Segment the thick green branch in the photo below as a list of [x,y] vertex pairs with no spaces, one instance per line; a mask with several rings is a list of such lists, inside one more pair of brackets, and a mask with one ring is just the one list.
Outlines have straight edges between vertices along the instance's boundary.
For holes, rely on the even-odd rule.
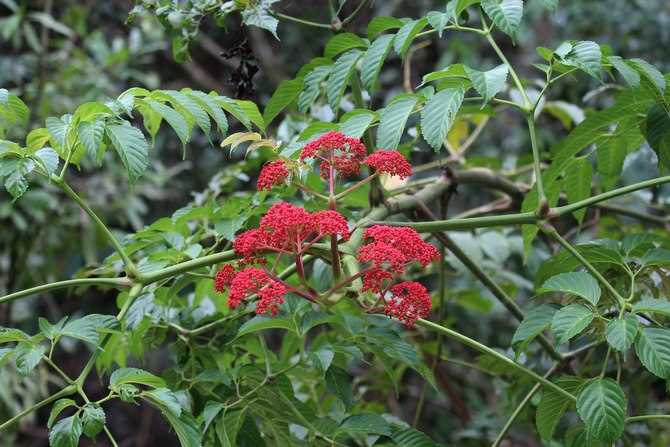
[[130,279],[126,278],[81,278],[56,282],[42,285],[16,292],[0,297],[0,304],[6,303],[17,299],[41,293],[66,288],[95,285],[108,286],[122,288],[126,288],[130,287],[132,283]]
[[531,370],[485,345],[458,332],[424,319],[417,320],[417,325],[432,331],[444,334],[444,335],[476,350],[487,355],[489,355],[513,369],[545,387],[549,388],[574,401],[576,397],[570,393]]
[[150,273],[139,275],[138,280],[142,284],[146,285],[175,276],[179,274],[231,260],[235,258],[235,254],[233,250],[229,250],[179,263],[175,265],[159,270]]
[[0,425],[0,432],[4,431],[18,421],[29,414],[45,406],[62,398],[76,393],[78,388],[74,385],[68,385],[60,391],[50,396],[26,409],[11,418]]
[[[385,225],[408,226],[422,232],[431,232],[447,230],[464,230],[488,227],[513,225],[518,224],[535,224],[542,220],[533,212],[488,216],[473,218],[440,220],[429,222],[410,223],[404,222],[383,222]],[[648,180],[612,190],[575,203],[550,209],[547,215],[548,219],[554,219],[597,204],[613,198],[639,190],[663,184],[670,182],[670,175]]]

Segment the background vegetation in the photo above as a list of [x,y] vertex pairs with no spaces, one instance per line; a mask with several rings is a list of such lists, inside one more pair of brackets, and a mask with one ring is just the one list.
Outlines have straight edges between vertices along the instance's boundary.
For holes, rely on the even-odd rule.
[[[294,78],[302,66],[321,54],[332,36],[330,6],[339,7],[342,30],[365,35],[368,23],[377,16],[418,18],[445,7],[446,1],[360,1],[263,0],[280,21],[275,34],[261,27],[244,25],[240,12],[221,13],[246,2],[195,1],[58,1],[1,0],[0,5],[0,86],[22,99],[31,111],[28,122],[4,129],[6,140],[23,141],[27,129],[42,127],[47,118],[73,112],[82,103],[112,99],[132,87],[179,90],[186,87],[266,104],[281,82]],[[173,131],[165,126],[154,137],[149,170],[132,185],[120,160],[107,154],[103,169],[87,158],[71,172],[69,182],[118,236],[152,237],[146,227],[162,218],[208,203],[222,203],[213,237],[224,242],[248,221],[253,223],[267,206],[239,217],[238,210],[252,204],[258,172],[269,152],[220,149],[201,132],[194,132],[186,150]],[[434,370],[437,393],[416,370],[395,364],[390,376],[376,363],[359,362],[350,369],[359,412],[386,414],[410,424],[443,445],[489,446],[533,384],[468,348],[416,329],[404,337],[418,346],[423,363]],[[0,203],[0,295],[65,278],[107,274],[120,268],[104,235],[85,213],[52,183],[38,180],[18,201],[2,190]],[[557,48],[565,39],[598,42],[611,54],[650,61],[663,73],[670,71],[670,5],[662,0],[606,0],[560,1],[556,11],[545,7],[552,1],[528,0],[516,38],[499,38],[500,47],[533,90],[540,73],[531,66],[540,60],[536,47]],[[519,114],[503,113],[490,117],[484,114],[455,122],[445,150],[437,154],[411,129],[399,148],[418,169],[414,179],[433,179],[445,165],[457,173],[490,169],[505,177],[515,189],[504,198],[464,179],[448,200],[448,217],[466,217],[519,206],[532,181],[530,138]],[[519,324],[471,271],[447,249],[444,283],[432,271],[427,279],[437,304],[440,289],[445,301],[434,309],[435,321],[457,329],[514,358],[510,341]],[[448,232],[453,241],[525,310],[541,282],[543,262],[561,249],[543,235],[528,253],[517,228],[498,229]],[[415,91],[424,75],[457,63],[489,70],[500,63],[494,50],[478,35],[448,32],[413,41],[404,58],[391,57],[384,66],[370,109],[379,109],[398,93]],[[563,236],[577,243],[604,238],[620,241],[636,233],[667,247],[669,186],[638,192],[589,211],[579,226],[572,218],[556,225]],[[592,112],[611,106],[617,87],[612,76],[595,77],[570,76],[552,89],[539,122],[539,146],[549,149]],[[117,314],[117,290],[83,288],[51,291],[0,306],[0,326],[18,328],[32,335],[40,330],[36,315],[52,322],[92,314]],[[121,446],[178,445],[173,432],[156,407],[113,401],[106,409],[108,427]],[[177,337],[168,331],[137,334],[103,359],[103,368],[116,363],[161,372],[186,355],[181,346],[160,343]],[[0,421],[41,400],[61,379],[44,363],[30,377],[22,377],[13,362],[4,362],[0,375]],[[601,182],[620,186],[660,176],[656,154],[646,143],[626,157],[620,176],[611,180],[602,172]],[[47,407],[22,420],[12,431],[0,434],[0,445],[48,446]],[[333,121],[333,112],[324,101],[317,101],[308,116],[286,112],[273,121],[268,134],[289,142],[313,120]],[[648,400],[656,412],[669,414],[666,384],[650,375],[636,376],[631,369],[628,392],[630,401]],[[503,445],[570,445],[561,441],[540,442],[533,427],[537,395],[521,412]],[[211,292],[212,280],[203,280],[187,296],[196,302],[183,322],[205,321],[226,305]],[[66,373],[76,374],[91,354],[87,344],[63,339],[53,359]],[[633,427],[625,445],[665,446],[670,442],[670,422]],[[279,354],[287,333],[277,329],[266,334],[268,349]],[[521,361],[547,370],[551,359],[539,358],[537,349],[521,355]],[[657,295],[666,297],[670,287],[664,270],[651,278]],[[86,385],[97,398],[107,394],[107,379],[91,378]],[[351,207],[367,204],[367,194],[351,197]],[[210,334],[212,349],[230,334]],[[140,309],[138,319],[157,310],[156,305]],[[228,135],[245,128],[231,119]],[[354,108],[352,95],[346,94],[343,109]],[[603,357],[607,347],[601,345],[593,356]],[[436,205],[431,211],[442,218],[444,209]],[[582,363],[575,365],[577,372],[589,372]],[[100,436],[96,445],[112,445]],[[628,214],[616,213],[617,207],[626,207]],[[298,23],[293,16],[315,23]]]

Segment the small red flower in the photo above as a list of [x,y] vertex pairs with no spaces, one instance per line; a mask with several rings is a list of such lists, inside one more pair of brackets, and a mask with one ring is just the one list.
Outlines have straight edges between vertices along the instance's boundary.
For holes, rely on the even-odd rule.
[[267,246],[267,238],[265,233],[259,229],[251,229],[240,234],[233,240],[233,246],[235,253],[242,256],[243,258],[248,259],[252,257],[266,246]]
[[269,190],[274,186],[282,184],[288,176],[289,172],[284,161],[282,160],[276,160],[265,164],[260,173],[257,182],[257,188],[259,191],[264,190]]
[[340,235],[343,240],[348,240],[349,236],[349,231],[346,219],[339,213],[333,210],[327,210],[314,213],[313,216],[317,230],[320,234],[333,236],[336,235]]
[[373,242],[364,246],[359,250],[357,259],[361,262],[366,262],[371,264],[378,268],[386,268],[391,270],[398,275],[404,271],[404,267],[408,260],[405,254],[392,246],[383,242]]
[[382,269],[375,268],[365,273],[363,277],[363,282],[362,291],[370,291],[376,293],[381,293],[384,288],[384,285],[386,281],[390,282],[393,278],[393,274]]
[[221,293],[225,292],[227,288],[231,285],[232,281],[235,276],[237,272],[233,266],[229,264],[225,264],[218,270],[215,276],[215,284],[214,288],[216,292]]
[[259,231],[264,232],[267,245],[273,248],[280,250],[297,251],[298,245],[304,241],[308,236],[316,231],[312,215],[304,209],[286,202],[281,202],[272,206],[265,215],[261,218]]
[[391,175],[397,176],[403,179],[410,177],[412,174],[412,167],[402,154],[395,150],[379,150],[365,158],[365,163],[369,166],[380,172],[387,173]]
[[360,170],[360,164],[364,160],[366,153],[365,145],[359,139],[347,136],[339,132],[334,131],[330,131],[304,146],[301,152],[300,158],[301,162],[308,158],[317,158],[321,160],[320,168],[322,177],[328,179],[331,165],[341,176],[355,176],[359,174]]
[[395,285],[390,289],[391,297],[385,302],[385,313],[391,317],[395,318],[402,322],[409,328],[413,327],[416,321],[429,315],[432,304],[430,296],[426,288],[418,282],[407,281]]
[[270,313],[275,316],[278,311],[278,306],[284,302],[284,296],[289,290],[281,283],[272,279],[264,270],[252,267],[243,270],[236,274],[231,283],[228,304],[231,309],[238,307],[242,301],[254,294],[258,294],[259,300],[256,305],[256,310],[257,314]]
[[279,305],[284,304],[284,297],[288,291],[287,287],[276,281],[272,281],[258,292],[259,300],[256,304],[256,313],[259,315],[269,313],[273,316],[276,316],[279,310]]
[[417,231],[408,227],[395,227],[380,225],[375,225],[365,230],[364,237],[373,241],[381,241],[393,247],[403,253],[409,263],[411,261],[416,261],[425,267],[431,262],[439,257],[439,251],[433,246],[423,241],[423,240]]

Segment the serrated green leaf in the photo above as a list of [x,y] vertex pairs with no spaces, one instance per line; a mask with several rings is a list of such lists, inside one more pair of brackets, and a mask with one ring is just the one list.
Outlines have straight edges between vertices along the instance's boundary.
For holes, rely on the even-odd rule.
[[186,118],[190,128],[193,124],[195,122],[205,135],[209,136],[211,128],[211,123],[208,114],[200,104],[192,98],[182,92],[173,90],[161,90],[160,93],[166,96],[174,109],[178,111],[182,116]]
[[30,340],[30,336],[24,332],[18,329],[12,328],[0,328],[0,344],[2,343],[19,342],[26,341]]
[[221,109],[220,105],[213,96],[204,93],[199,91],[183,90],[184,93],[198,103],[209,115],[217,125],[219,132],[223,135],[227,134],[228,126],[228,122],[224,112]]
[[106,415],[104,410],[98,405],[93,403],[89,403],[84,406],[81,415],[81,420],[83,432],[88,438],[94,438],[102,431],[106,421]]
[[270,7],[271,4],[276,2],[278,0],[262,0],[254,3],[247,2],[245,8],[241,11],[243,22],[244,24],[258,27],[270,31],[278,41],[277,30],[278,20],[271,14]]
[[346,33],[337,34],[328,41],[324,50],[324,56],[327,58],[332,59],[339,54],[354,48],[360,48],[364,49],[368,47],[368,42],[357,35],[352,33],[345,32]]
[[595,316],[592,310],[580,304],[571,304],[560,309],[554,316],[551,324],[551,328],[558,340],[559,344],[565,343],[588,327],[593,320]]
[[49,432],[49,445],[52,447],[77,447],[82,433],[82,426],[81,421],[78,415],[74,415],[60,420],[53,426]]
[[347,410],[353,405],[353,396],[351,384],[352,379],[346,371],[332,364],[327,370],[325,374],[325,384],[328,391],[338,397],[344,405]]
[[346,135],[357,138],[360,138],[368,128],[374,120],[376,116],[373,112],[362,109],[356,109],[355,111],[349,112],[342,117],[342,121],[339,123],[340,131]]
[[[543,440],[551,440],[558,424],[565,412],[573,401],[563,394],[558,392],[553,389],[545,387],[542,392],[542,396],[538,406],[535,420],[537,429],[540,436]],[[566,376],[553,381],[554,383],[571,394],[575,394],[584,381],[578,377]]]
[[441,38],[444,30],[448,23],[449,23],[450,17],[446,12],[431,11],[426,14],[427,20],[431,27],[435,29],[438,33],[439,38]]
[[263,118],[265,125],[269,125],[280,112],[293,102],[300,93],[303,87],[303,81],[300,79],[295,79],[291,80],[286,80],[282,81],[268,102],[263,112]]
[[139,384],[155,388],[165,388],[165,383],[163,379],[153,374],[143,370],[135,368],[120,368],[113,372],[110,377],[110,389],[117,391],[122,385],[131,384]]
[[389,52],[394,39],[393,35],[384,34],[373,41],[363,57],[361,68],[361,80],[363,85],[368,91],[373,92],[375,89],[378,78],[383,64]]
[[84,147],[89,157],[93,160],[98,160],[98,151],[102,143],[105,131],[105,122],[101,120],[96,120],[98,121],[80,123],[77,129],[77,132],[79,140]]
[[605,378],[592,381],[581,391],[577,399],[577,412],[587,428],[589,435],[606,442],[612,443],[618,439],[623,432],[626,413],[626,397],[618,384],[613,379]]
[[235,102],[244,115],[248,118],[248,120],[257,126],[261,131],[265,132],[266,124],[257,106],[254,102],[246,100],[235,100]]
[[602,182],[605,189],[612,189],[619,179],[623,168],[624,161],[628,153],[627,141],[623,138],[606,138],[597,143],[596,162],[597,170],[601,177]]
[[[662,248],[653,248],[648,250],[640,260],[643,266],[643,267],[658,266],[665,266],[670,265],[670,250]],[[655,238],[655,235],[650,237]]]
[[232,99],[225,96],[214,96],[220,106],[227,112],[232,115],[245,127],[249,130],[251,130],[251,121],[244,111],[236,101]]
[[0,179],[4,178],[4,185],[7,190],[15,200],[22,196],[27,191],[29,184],[26,176],[34,169],[35,163],[31,158],[2,158],[0,161]]
[[644,60],[636,58],[628,60],[630,65],[634,67],[641,76],[649,81],[658,91],[662,96],[666,87],[666,81],[663,75],[656,67]]
[[369,39],[373,39],[385,31],[393,29],[398,29],[403,26],[403,21],[397,18],[386,16],[376,16],[368,23],[367,30],[367,35]]
[[447,135],[463,102],[465,90],[461,88],[446,88],[437,93],[429,99],[421,113],[421,132],[425,140],[436,152],[440,150]]
[[165,120],[176,134],[181,142],[182,146],[186,145],[190,139],[191,135],[191,127],[182,114],[170,107],[157,101],[148,98],[141,100],[146,104],[155,112]]
[[393,46],[396,53],[402,57],[404,57],[416,35],[424,29],[428,22],[426,18],[420,18],[422,19],[408,21],[401,26],[394,38]]
[[180,416],[182,412],[182,408],[175,394],[170,389],[163,387],[143,392],[142,397],[151,401],[158,406],[164,409],[176,417]]
[[149,163],[148,154],[148,145],[144,136],[140,130],[133,127],[128,121],[124,121],[120,124],[115,124],[107,126],[106,131],[128,174],[131,183],[134,183],[137,179],[141,177]]
[[328,103],[335,114],[338,114],[340,102],[343,96],[345,90],[355,69],[356,63],[363,53],[359,50],[355,49],[347,52],[335,61],[327,81],[326,92]]
[[91,344],[98,345],[100,338],[100,330],[116,328],[118,326],[118,322],[115,317],[110,315],[91,314],[75,320],[68,321],[63,328],[60,335],[78,339]]
[[404,447],[439,447],[440,445],[435,442],[422,432],[412,428],[403,428],[394,430],[391,436],[396,445]]
[[[591,191],[593,176],[593,171],[591,162],[586,158],[576,158],[570,165],[566,172],[565,182],[564,182],[568,203],[572,204],[585,199],[591,196]],[[586,213],[586,208],[574,211],[573,215],[580,225]]]
[[632,88],[636,88],[640,86],[640,76],[638,72],[628,63],[618,56],[609,56],[607,59],[608,61],[624,79],[627,84]]
[[483,98],[483,102],[482,107],[492,99],[498,93],[504,88],[508,73],[508,68],[506,65],[502,64],[491,70],[483,72],[472,69],[466,66],[465,70],[475,89]]
[[254,317],[243,324],[238,331],[237,338],[256,332],[267,329],[283,329],[295,332],[297,330],[292,320],[288,318],[280,316],[274,317],[269,317],[260,315]]
[[511,345],[518,351],[524,349],[517,346],[521,344],[526,345],[528,343],[551,325],[552,320],[557,310],[554,306],[548,305],[540,305],[527,313],[524,319],[517,328],[512,338]]
[[628,315],[621,319],[616,319],[609,322],[606,328],[606,340],[611,347],[619,351],[624,353],[628,351],[634,341],[639,329],[639,324],[636,317],[632,315]]
[[481,0],[481,6],[485,13],[493,22],[496,27],[514,39],[516,39],[516,35],[523,15],[523,0]]
[[339,431],[351,434],[375,434],[387,436],[391,436],[391,429],[389,424],[381,415],[372,413],[368,414],[364,414],[354,415],[349,417],[343,421],[338,430]]
[[648,110],[646,121],[646,138],[652,148],[657,154],[660,164],[666,167],[670,168],[670,117],[667,112],[660,105],[656,104]]
[[63,410],[72,406],[76,405],[75,401],[71,399],[66,398],[64,399],[60,399],[54,403],[51,409],[49,417],[47,423],[47,427],[51,428],[53,424]]
[[600,47],[597,43],[590,41],[580,41],[575,43],[569,53],[560,60],[562,64],[575,67],[583,71],[593,77],[599,79],[599,76],[601,68],[601,58],[602,56]]
[[17,369],[21,375],[26,376],[30,374],[39,363],[46,352],[46,347],[40,344],[36,345],[28,342],[20,342],[14,350],[14,357]]
[[559,292],[572,294],[583,298],[595,306],[597,305],[601,295],[601,289],[596,279],[588,273],[584,272],[569,272],[556,275],[548,279],[542,286],[538,292],[540,293]]
[[670,316],[670,302],[664,299],[660,299],[646,298],[636,303],[633,307],[633,312],[638,313],[654,313],[666,316]]
[[418,98],[414,96],[404,96],[395,100],[386,106],[380,113],[380,121],[377,132],[377,146],[381,148],[390,149],[394,149],[398,147],[408,118],[418,101]]
[[670,330],[662,328],[644,328],[639,331],[638,337],[635,343],[635,351],[640,361],[648,371],[661,378],[666,379],[670,379]]
[[300,112],[306,112],[318,97],[321,89],[321,84],[330,74],[332,70],[332,65],[325,65],[323,66],[318,66],[307,74],[304,79],[304,89],[300,94],[298,98],[298,108]]

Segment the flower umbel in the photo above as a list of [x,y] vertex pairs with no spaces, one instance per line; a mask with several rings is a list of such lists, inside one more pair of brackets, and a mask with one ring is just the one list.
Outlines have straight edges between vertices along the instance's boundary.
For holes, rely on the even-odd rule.
[[429,315],[432,304],[429,293],[423,285],[417,282],[410,281],[406,281],[394,285],[390,290],[391,297],[387,299],[384,308],[387,315],[397,319],[403,323],[408,327],[413,327],[416,321]]
[[289,174],[286,164],[283,160],[274,160],[264,165],[259,175],[257,182],[257,188],[259,191],[264,190],[271,190],[273,186],[276,186],[284,183]]
[[393,150],[379,150],[365,158],[365,163],[379,172],[385,173],[405,179],[412,175],[412,169],[410,164],[400,152]]
[[256,314],[270,313],[275,316],[278,311],[278,306],[284,302],[284,297],[288,292],[288,288],[283,284],[271,278],[269,274],[261,269],[252,267],[243,270],[236,274],[231,282],[228,300],[228,304],[231,309],[239,306],[241,302],[254,294],[259,295],[259,300],[256,305]]
[[215,285],[214,287],[216,292],[221,293],[225,292],[232,282],[237,272],[233,266],[229,264],[225,264],[218,270],[215,276]]
[[330,131],[304,146],[301,152],[300,158],[301,162],[308,158],[316,158],[321,160],[320,168],[322,178],[329,179],[331,166],[339,175],[346,176],[355,176],[359,174],[360,170],[360,165],[363,161],[366,154],[366,150],[365,146],[360,139],[349,137],[339,132],[334,131]]

